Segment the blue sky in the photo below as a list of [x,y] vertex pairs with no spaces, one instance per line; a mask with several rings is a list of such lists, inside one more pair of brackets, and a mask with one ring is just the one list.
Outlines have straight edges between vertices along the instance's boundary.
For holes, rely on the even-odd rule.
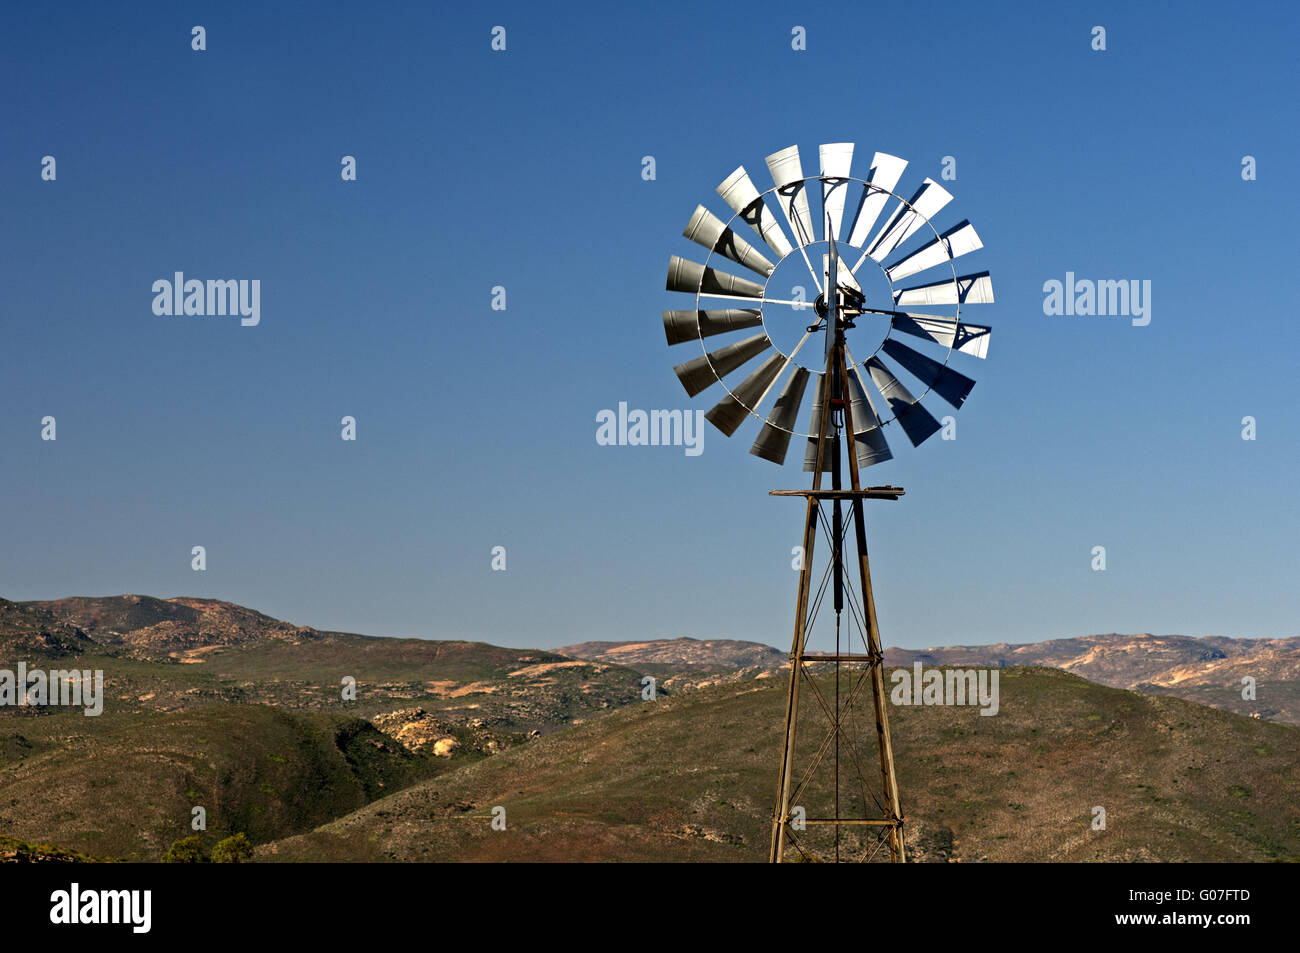
[[[662,289],[669,254],[692,254],[681,232],[697,202],[723,213],[713,187],[742,162],[767,187],[764,156],[797,142],[810,168],[819,142],[857,142],[856,173],[872,150],[909,158],[906,189],[958,159],[947,225],[969,217],[986,245],[968,261],[992,272],[998,300],[970,317],[994,327],[988,361],[961,364],[978,382],[949,443],[935,439],[869,471],[870,481],[905,485],[905,500],[868,507],[873,566],[884,643],[911,647],[1138,631],[1249,636],[1296,635],[1297,454],[1295,273],[1296,7],[1278,2],[1238,10],[1201,4],[797,5],[575,5],[561,15],[524,4],[435,11],[425,6],[167,4],[6,9],[1,32],[0,262],[7,291],[0,365],[0,594],[12,600],[129,592],[219,597],[322,628],[535,646],[686,635],[789,643],[801,507],[766,491],[805,486],[806,474],[749,456],[754,421],[729,440],[709,427],[700,457],[676,448],[597,446],[596,412],[613,407],[709,409],[717,395],[686,398],[670,367],[692,355],[665,346],[659,310],[686,306]],[[151,284],[179,270],[194,278],[260,278],[262,322],[153,315]],[[1042,284],[1065,275],[1152,281],[1152,321],[1044,315]],[[341,156],[357,157],[358,181],[340,181]],[[339,439],[341,416],[357,418],[358,441]],[[191,546],[206,546],[208,570],[190,570]],[[508,51],[490,51],[490,30],[506,26]],[[206,26],[207,51],[190,50],[192,25]],[[40,180],[42,156],[57,157],[57,181]],[[1256,156],[1258,181],[1241,180],[1242,156]],[[39,439],[43,416],[57,417],[57,441]],[[1090,50],[1092,26],[1107,28],[1107,51]],[[1240,439],[1244,415],[1258,418],[1258,440]],[[793,26],[806,26],[808,50],[791,50]],[[507,547],[507,571],[490,570],[495,545]],[[1090,570],[1095,545],[1107,547],[1107,571]],[[496,284],[507,287],[507,311],[489,308]],[[656,157],[657,179],[641,179],[641,156]]]

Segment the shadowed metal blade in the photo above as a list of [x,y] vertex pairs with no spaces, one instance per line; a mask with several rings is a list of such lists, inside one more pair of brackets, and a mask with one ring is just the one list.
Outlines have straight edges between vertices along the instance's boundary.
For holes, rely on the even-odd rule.
[[868,251],[868,256],[878,263],[882,261],[952,200],[953,196],[935,181],[928,178],[906,204],[900,202],[892,217],[887,221],[873,241]]
[[960,408],[975,384],[973,380],[890,337],[883,344],[881,349],[921,382],[955,408]]
[[776,266],[704,207],[699,205],[692,216],[683,234],[687,238],[765,277],[770,277]]
[[810,372],[802,367],[797,367],[778,397],[767,420],[764,424],[750,449],[750,453],[780,465],[785,461],[789,443],[797,418],[798,410],[803,398]]
[[987,271],[900,290],[893,293],[896,305],[915,306],[978,303],[990,303],[994,301],[991,279]]
[[860,371],[856,366],[849,370],[850,408],[854,429],[854,445],[859,467],[864,468],[892,458],[892,453],[885,438],[876,413],[860,377]]
[[828,238],[840,239],[843,215],[849,183],[848,178],[851,174],[852,159],[854,143],[832,143],[820,145],[820,176],[822,183],[823,211],[830,218]]
[[663,311],[664,329],[668,344],[672,345],[742,329],[760,326],[762,322],[761,312],[754,309],[719,309],[715,310],[681,310]]
[[780,205],[789,222],[798,245],[807,245],[816,240],[806,193],[802,181],[803,175],[798,147],[794,145],[768,156],[766,162],[777,189]]
[[793,251],[793,247],[753,183],[742,165],[736,169],[716,190],[726,203],[762,238],[779,260]]
[[907,162],[899,157],[877,152],[873,158],[869,181],[874,188],[863,189],[850,234],[849,243],[857,247],[865,245],[867,238],[879,215],[906,168]]
[[891,321],[891,326],[898,331],[929,340],[979,358],[986,358],[991,329],[986,326],[969,324],[952,319],[929,315],[908,313],[894,316]]
[[913,446],[918,446],[941,428],[940,423],[916,400],[879,359],[873,356],[867,361],[866,366],[874,384],[888,403],[892,412]]
[[751,412],[751,408],[757,407],[786,366],[788,360],[783,354],[775,354],[770,357],[713,407],[704,417],[727,436],[731,436]]
[[967,221],[963,221],[885,270],[890,281],[894,282],[984,247],[973,226]]
[[673,368],[689,396],[693,397],[770,347],[772,343],[764,332],[736,343],[727,345]]
[[[818,374],[814,389],[814,395],[808,432],[815,435],[819,432],[826,387],[826,374]],[[810,436],[807,441],[803,467],[804,472],[814,472],[817,468],[817,449],[818,437]],[[830,472],[832,457],[828,447],[822,462],[822,472]],[[829,438],[833,439],[833,428],[829,428]]]
[[673,254],[671,258],[666,286],[667,290],[694,294],[698,293],[708,294],[712,293],[757,298],[763,297],[764,286],[751,280],[728,274]]

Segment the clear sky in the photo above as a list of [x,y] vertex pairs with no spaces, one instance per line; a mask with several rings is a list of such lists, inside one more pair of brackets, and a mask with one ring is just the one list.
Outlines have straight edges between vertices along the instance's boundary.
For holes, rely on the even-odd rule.
[[[709,409],[717,395],[687,399],[670,367],[691,355],[665,345],[660,309],[687,306],[663,289],[669,254],[693,254],[681,232],[697,202],[723,213],[713,187],[742,162],[766,189],[765,155],[797,142],[813,169],[819,142],[857,142],[857,174],[873,150],[909,158],[907,189],[957,159],[948,224],[969,217],[985,242],[970,267],[992,271],[998,300],[970,316],[994,327],[988,359],[959,365],[979,382],[958,417],[958,440],[902,447],[868,476],[907,487],[905,500],[868,506],[873,563],[884,643],[912,647],[1123,632],[1280,636],[1297,633],[1297,239],[1297,5],[1283,4],[703,4],[575,5],[285,4],[8,5],[0,18],[0,271],[6,288],[0,356],[0,595],[13,599],[135,593],[220,597],[319,628],[548,647],[594,638],[733,637],[789,645],[801,505],[766,493],[806,485],[807,474],[748,455],[754,421],[729,440],[709,427],[699,457],[675,447],[598,447],[595,415],[607,407]],[[178,271],[190,277],[260,279],[262,321],[153,315],[151,284]],[[1152,318],[1045,316],[1043,283],[1066,275],[1151,280]],[[342,156],[357,157],[357,181],[341,181]],[[357,441],[340,440],[342,416],[357,418]],[[494,25],[506,26],[507,51],[489,49]],[[492,286],[507,287],[507,310],[490,309]],[[191,570],[192,546],[206,546],[207,571]],[[491,548],[506,547],[507,571],[491,571]],[[206,27],[207,51],[191,50],[193,25]],[[791,50],[793,27],[806,27],[807,51]],[[57,418],[57,440],[40,439],[44,416]],[[1240,439],[1245,415],[1257,418],[1257,440]],[[1093,26],[1106,27],[1106,51],[1091,50]],[[56,157],[57,180],[41,180],[44,155]],[[1096,545],[1106,546],[1107,571],[1090,569]],[[1242,181],[1245,155],[1257,158],[1257,181]],[[655,156],[657,178],[642,180],[644,155]]]

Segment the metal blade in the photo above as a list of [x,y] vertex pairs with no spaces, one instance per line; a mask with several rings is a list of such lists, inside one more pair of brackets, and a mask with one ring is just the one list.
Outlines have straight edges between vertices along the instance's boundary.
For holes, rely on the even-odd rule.
[[987,271],[900,290],[893,293],[896,305],[913,306],[978,303],[990,303],[994,300],[991,279]]
[[783,354],[775,354],[770,357],[713,407],[704,417],[727,436],[731,436],[739,426],[762,401],[768,390],[784,370],[788,360]]
[[865,468],[893,457],[868,394],[860,378],[860,371],[856,366],[849,369],[850,409],[854,427],[854,445],[859,467]]
[[717,192],[730,207],[752,228],[759,234],[779,260],[793,251],[793,247],[753,183],[742,165],[717,187]]
[[807,245],[816,240],[806,193],[802,182],[803,174],[798,146],[794,145],[766,157],[766,162],[777,189],[779,203],[789,222],[798,245]]
[[851,171],[854,143],[832,143],[820,145],[820,175],[822,183],[823,211],[830,219],[828,238],[840,239],[842,222]]
[[868,256],[878,263],[891,253],[951,201],[953,196],[935,181],[927,178],[907,204],[900,203],[893,214],[874,239],[868,251]]
[[[814,389],[814,396],[808,432],[815,436],[808,437],[803,466],[804,472],[814,472],[817,468],[817,447],[818,439],[815,435],[819,433],[823,405],[825,397],[826,383],[826,374],[818,374]],[[832,455],[828,451],[824,456],[822,467],[822,472],[830,472]]]
[[778,397],[772,410],[750,449],[750,453],[780,465],[785,461],[789,443],[809,377],[809,371],[802,367],[797,367]]
[[663,311],[664,330],[669,345],[676,344],[747,328],[760,326],[762,322],[761,312],[754,309],[720,309],[716,310],[681,310]]
[[984,247],[973,226],[967,221],[963,221],[885,270],[890,281],[894,282]]
[[693,397],[770,347],[772,343],[765,333],[760,333],[742,341],[722,347],[692,360],[676,366],[674,370],[689,396]]
[[874,384],[888,403],[892,412],[913,446],[918,446],[941,428],[940,423],[916,400],[879,359],[874,356],[868,359],[866,366]]
[[975,384],[973,380],[890,337],[883,343],[882,350],[895,360],[911,374],[955,408],[959,409]]
[[728,274],[673,254],[670,259],[670,265],[666,286],[667,290],[689,293],[713,293],[761,298],[764,291],[764,286],[751,280]]
[[775,268],[774,264],[704,207],[699,205],[692,216],[683,234],[687,238],[765,277],[770,277]]
[[968,324],[952,319],[929,315],[908,313],[891,318],[891,326],[896,330],[946,346],[982,359],[986,358],[991,329],[986,326]]
[[858,247],[862,247],[884,206],[907,166],[907,161],[892,155],[876,152],[873,158],[869,181],[876,189],[864,188],[855,216],[848,243]]

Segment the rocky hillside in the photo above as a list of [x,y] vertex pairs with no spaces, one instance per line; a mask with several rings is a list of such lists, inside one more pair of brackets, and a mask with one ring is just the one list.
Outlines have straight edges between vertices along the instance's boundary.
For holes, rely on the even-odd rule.
[[10,665],[20,660],[71,658],[96,647],[94,643],[82,630],[48,610],[37,605],[18,603],[0,599],[0,664]]
[[[1243,639],[1142,634],[1135,635],[1109,634],[1017,645],[1003,643],[985,646],[936,647],[919,651],[887,649],[886,663],[907,666],[918,660],[928,666],[1003,666],[1032,665],[1059,668],[1104,685],[1172,695],[1266,719],[1300,725],[1300,637],[1281,639]],[[1243,677],[1256,679],[1256,700],[1242,699]]]
[[[1183,701],[1104,687],[1056,670],[1012,667],[1001,674],[1001,708],[994,718],[963,707],[897,707],[890,712],[913,860],[940,862],[1017,861],[1264,861],[1300,858],[1300,731]],[[627,708],[406,789],[315,830],[261,848],[265,860],[684,861],[758,861],[766,859],[785,699],[784,684],[773,679],[723,685]],[[505,808],[507,828],[494,831],[490,822],[495,808]],[[1093,830],[1094,807],[1106,809],[1106,829]]]
[[182,597],[163,600],[139,594],[110,597],[77,597],[23,604],[35,610],[46,610],[54,617],[82,630],[94,641],[107,646],[122,646],[132,655],[152,658],[168,656],[184,659],[216,647],[275,640],[295,644],[320,636],[310,627],[295,626],[241,606],[217,600]]
[[788,655],[771,646],[747,641],[723,639],[701,640],[690,638],[679,638],[636,642],[588,642],[557,648],[557,653],[575,658],[624,665],[646,673],[724,672],[750,668],[756,669],[780,667],[788,661]]
[[[1300,637],[1277,639],[1194,638],[1185,636],[1105,634],[1024,644],[999,643],[985,646],[949,646],[915,650],[886,648],[885,657],[889,665],[908,666],[918,661],[927,666],[985,667],[1038,666],[1057,668],[1108,686],[1172,695],[1267,720],[1300,724]],[[612,661],[660,678],[666,690],[682,690],[769,675],[787,664],[787,654],[768,645],[732,640],[672,639],[637,642],[588,642],[555,650],[572,657]],[[1256,679],[1256,699],[1242,699],[1243,677]]]

